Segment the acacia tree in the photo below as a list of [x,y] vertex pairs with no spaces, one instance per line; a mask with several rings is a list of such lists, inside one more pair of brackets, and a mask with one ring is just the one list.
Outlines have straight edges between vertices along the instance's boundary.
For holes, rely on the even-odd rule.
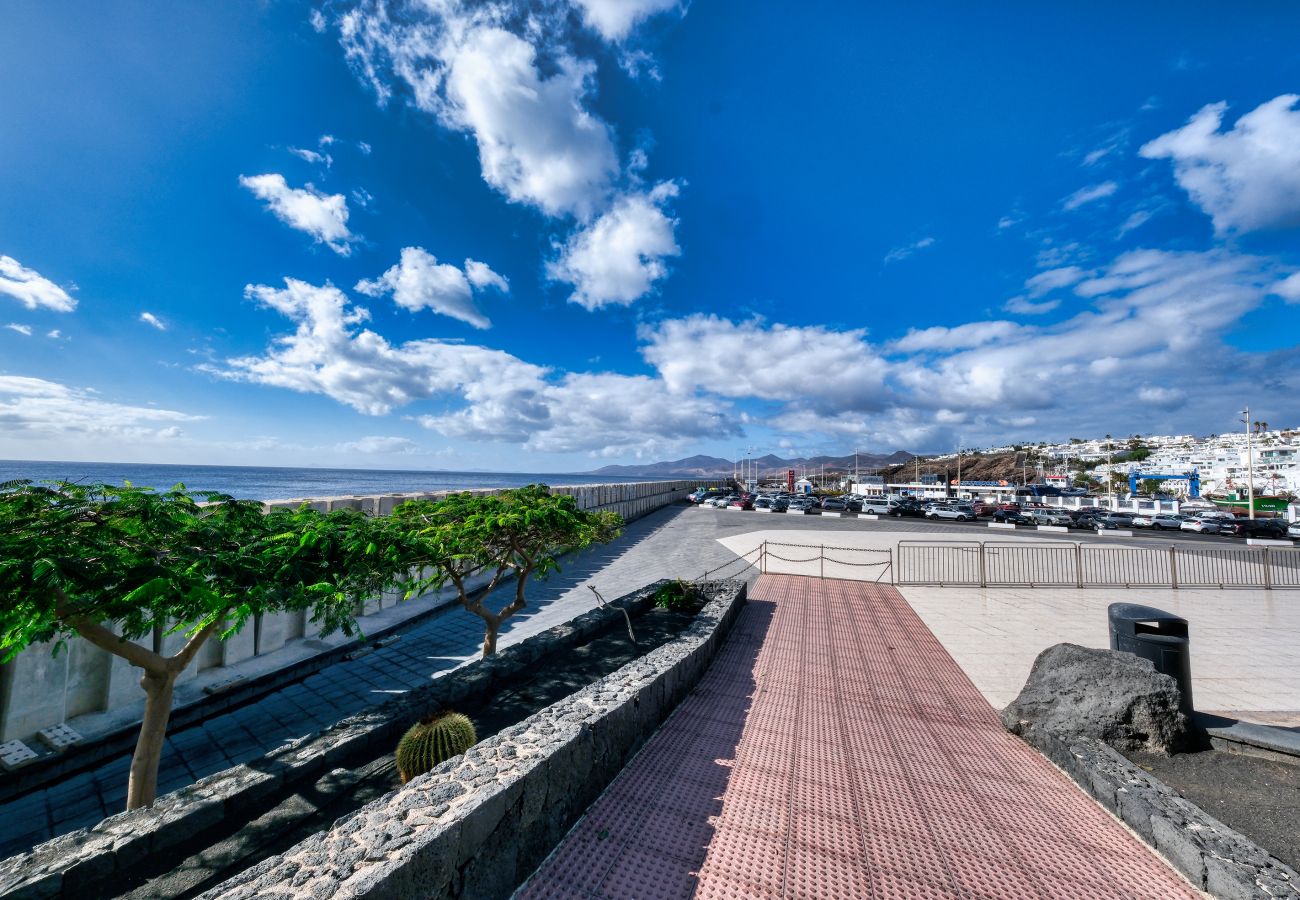
[[[481,654],[485,658],[495,653],[501,624],[526,606],[525,589],[530,575],[544,576],[559,567],[558,558],[562,553],[613,540],[621,531],[622,520],[616,513],[581,511],[572,496],[552,494],[546,485],[532,485],[488,495],[454,494],[438,501],[410,501],[398,507],[389,518],[389,526],[398,532],[389,544],[409,554],[406,561],[412,569],[426,569],[430,574],[414,582],[407,596],[430,587],[454,586],[460,605],[483,620],[486,629]],[[512,599],[495,612],[487,604],[489,595],[511,574],[516,581]],[[485,588],[474,590],[470,581],[477,575],[489,575]]]
[[[260,503],[213,494],[201,505],[181,485],[162,493],[146,488],[60,482],[46,486],[19,481],[0,484],[0,652],[6,662],[34,643],[52,642],[55,654],[74,634],[143,670],[144,715],[130,770],[126,808],[149,806],[155,800],[159,762],[170,716],[175,682],[209,638],[228,639],[257,614],[305,609],[324,632],[353,629],[356,601],[394,584],[404,572],[398,550],[376,540],[382,526],[359,511],[317,512],[306,507],[263,514]],[[163,640],[172,633],[185,635],[181,648],[167,655]]]

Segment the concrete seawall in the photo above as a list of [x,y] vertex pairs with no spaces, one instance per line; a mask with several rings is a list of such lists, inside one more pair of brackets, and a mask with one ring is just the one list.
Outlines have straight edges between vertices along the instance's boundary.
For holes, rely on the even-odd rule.
[[[107,715],[119,721],[144,704],[137,670],[124,661],[75,638],[54,658],[49,645],[35,645],[11,662],[0,666],[0,741],[23,740],[41,750],[45,749],[33,739],[41,729],[67,723],[76,729],[81,716],[98,725]],[[320,635],[302,613],[259,617],[226,642],[210,640],[177,684],[197,679],[214,684],[240,677],[243,672],[263,664],[259,658],[292,645],[315,640]],[[581,509],[613,510],[629,521],[682,500],[693,488],[720,482],[707,479],[551,486],[554,493],[573,495]],[[308,504],[323,511],[345,508],[361,509],[376,514],[386,514],[405,501],[418,498],[439,499],[455,492],[434,492],[278,500],[266,503],[267,509]],[[394,593],[369,602],[359,609],[359,625],[368,634],[368,617],[397,605],[401,595]],[[166,653],[183,636],[158,634],[154,640]],[[412,606],[412,615],[428,610],[429,603],[423,600]],[[497,490],[485,489],[469,492],[487,495]]]

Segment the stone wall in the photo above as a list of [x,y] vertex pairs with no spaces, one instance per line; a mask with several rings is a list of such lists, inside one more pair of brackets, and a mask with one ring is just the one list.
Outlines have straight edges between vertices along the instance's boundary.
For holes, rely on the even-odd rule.
[[[67,650],[54,657],[48,644],[35,645],[11,662],[0,666],[0,741],[19,739],[32,744],[37,731],[67,722],[77,729],[79,716],[102,714],[143,704],[139,682],[140,672],[121,660],[78,639],[72,639]],[[262,616],[225,643],[210,641],[181,680],[208,673],[208,681],[222,681],[240,675],[240,664],[292,644],[320,636],[302,612]],[[609,484],[552,486],[553,492],[573,495],[581,508],[613,510],[629,521],[682,500],[696,486],[715,483],[704,479]],[[444,498],[448,492],[433,492],[270,501],[267,509],[308,503],[323,511],[350,507],[383,515],[410,498]],[[370,633],[365,616],[396,605],[401,597],[394,592],[367,604],[359,613],[363,633]],[[471,492],[489,495],[492,489]]]
[[259,900],[266,897],[312,897],[429,900],[454,897],[505,898],[534,870],[706,670],[739,611],[745,595],[744,582],[733,582],[703,609],[694,624],[673,641],[501,733],[338,822],[331,828],[201,895],[201,900]]
[[[0,900],[39,900],[61,896],[97,896],[159,859],[177,860],[227,835],[233,825],[262,814],[282,798],[334,769],[361,766],[395,745],[407,726],[437,709],[457,705],[495,692],[543,658],[591,640],[611,625],[621,628],[623,608],[635,615],[649,608],[659,582],[510,646],[489,659],[472,662],[416,691],[396,697],[380,706],[346,718],[326,730],[291,742],[247,764],[238,765],[159,798],[153,806],[112,816],[93,828],[76,830],[0,863]],[[724,631],[745,595],[744,582],[717,582],[708,587],[716,599],[688,629],[667,645],[696,642],[692,635]]]

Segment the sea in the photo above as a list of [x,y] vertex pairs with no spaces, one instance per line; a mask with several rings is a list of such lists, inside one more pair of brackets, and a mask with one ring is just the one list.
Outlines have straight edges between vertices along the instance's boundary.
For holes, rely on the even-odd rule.
[[513,473],[190,465],[0,460],[0,483],[15,480],[121,484],[128,481],[137,486],[163,490],[181,484],[194,493],[220,492],[239,499],[272,500],[336,496],[517,487],[535,483],[565,485],[667,480],[646,476],[629,477],[560,473]]

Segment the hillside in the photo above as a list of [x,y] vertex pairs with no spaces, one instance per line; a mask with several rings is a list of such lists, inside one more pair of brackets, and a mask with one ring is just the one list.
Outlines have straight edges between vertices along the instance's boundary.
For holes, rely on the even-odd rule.
[[[645,476],[725,477],[733,475],[736,463],[730,460],[702,455],[698,455],[677,460],[629,465],[611,465],[581,474],[622,476],[626,477]],[[755,464],[761,478],[782,474],[791,467],[799,471],[825,470],[827,474],[853,472],[855,464],[855,455],[803,457],[787,459],[770,454],[750,461]],[[889,454],[857,454],[856,463],[859,470],[873,470],[885,466],[897,465],[913,458],[911,453],[899,450]]]

